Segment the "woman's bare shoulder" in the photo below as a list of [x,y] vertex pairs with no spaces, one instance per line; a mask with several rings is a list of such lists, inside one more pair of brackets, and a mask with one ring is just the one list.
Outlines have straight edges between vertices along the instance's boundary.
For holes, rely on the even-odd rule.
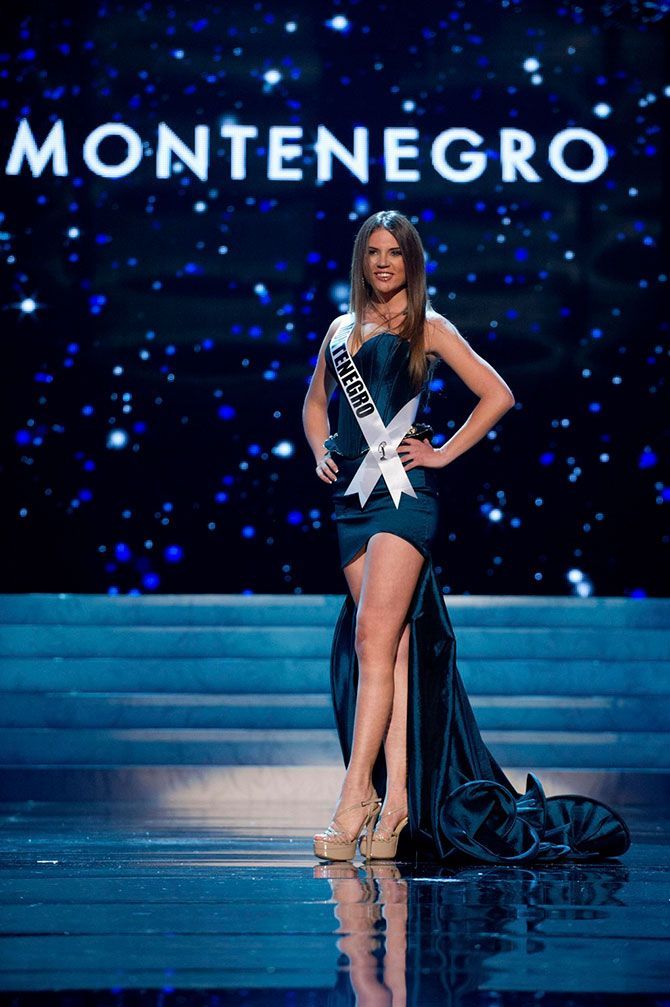
[[456,326],[444,315],[431,308],[426,311],[426,326],[425,333],[427,337],[431,331],[437,330],[441,330],[449,332],[453,332],[457,331]]
[[331,321],[327,328],[327,330],[321,341],[321,345],[319,351],[319,356],[324,356],[332,338],[342,326],[352,322],[354,320],[354,316],[350,311],[345,314],[339,315]]
[[328,333],[332,336],[342,325],[351,323],[354,319],[353,313],[347,312],[336,317],[330,324],[328,331]]
[[458,333],[458,331],[452,322],[443,315],[435,310],[431,308],[426,311],[426,320],[424,330],[425,351],[431,358],[442,359],[435,346],[435,337],[441,334],[453,335]]
[[330,323],[321,344],[321,352],[325,352],[335,334],[343,324],[345,324],[353,320],[353,315],[349,313],[345,313],[334,318]]

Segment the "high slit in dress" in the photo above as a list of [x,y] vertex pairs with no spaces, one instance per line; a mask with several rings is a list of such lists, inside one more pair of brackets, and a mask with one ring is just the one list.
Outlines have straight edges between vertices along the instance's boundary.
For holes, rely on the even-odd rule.
[[[397,508],[381,475],[363,507],[357,494],[343,494],[369,448],[338,377],[329,352],[326,365],[340,387],[337,436],[326,441],[339,468],[337,481],[330,486],[342,568],[355,556],[376,532],[391,532],[409,541],[424,555],[424,562],[409,609],[410,640],[408,674],[407,747],[408,826],[400,834],[397,858],[442,862],[460,858],[492,862],[584,860],[624,854],[631,844],[629,829],[620,815],[603,802],[576,794],[546,798],[539,777],[528,771],[524,794],[517,791],[484,743],[456,663],[456,637],[434,569],[431,552],[439,527],[439,487],[453,477],[444,470],[418,466],[406,471],[417,497],[402,492]],[[391,332],[382,332],[364,342],[353,358],[385,424],[415,395],[409,380],[409,342]],[[330,661],[330,684],[340,746],[346,767],[351,753],[358,681],[358,663],[355,648],[355,603],[348,591],[335,624]],[[386,765],[382,746],[373,769],[373,782],[380,797],[386,789]],[[421,392],[419,411],[428,391],[428,378]]]

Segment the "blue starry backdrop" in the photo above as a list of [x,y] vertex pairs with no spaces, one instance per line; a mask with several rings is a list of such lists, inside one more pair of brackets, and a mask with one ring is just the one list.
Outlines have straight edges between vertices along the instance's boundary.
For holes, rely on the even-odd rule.
[[[445,593],[667,595],[668,539],[667,258],[664,254],[662,196],[668,169],[663,124],[670,91],[663,66],[668,4],[475,2],[420,3],[142,3],[101,1],[83,5],[17,4],[5,11],[0,46],[2,136],[2,468],[3,591],[160,592],[343,592],[329,487],[319,480],[302,430],[301,407],[319,346],[331,319],[346,307],[349,262],[354,233],[369,212],[396,207],[415,221],[424,241],[432,302],[506,379],[517,403],[477,446],[441,472],[441,532],[434,556]],[[553,136],[572,126],[593,132],[606,147],[607,168],[590,181],[576,182],[553,169],[547,154]],[[477,400],[443,363],[436,371],[425,413],[440,445],[464,422]],[[430,161],[433,139],[454,126],[481,135],[486,167],[468,181],[444,178]],[[331,179],[318,178],[315,144],[319,123],[352,152],[355,127],[364,127],[369,149],[366,181],[334,157]],[[527,174],[505,181],[500,136],[503,127],[524,130],[536,145]],[[50,135],[54,145],[43,165],[9,165],[24,120],[39,149]],[[279,170],[295,168],[299,177],[271,177],[269,131],[277,126],[302,128],[302,139],[283,135]],[[161,121],[186,147],[159,178],[157,148]],[[593,158],[588,144],[577,142],[563,152],[564,173],[586,171]],[[384,155],[384,129],[410,129],[394,169]],[[209,130],[205,175],[194,171],[196,125]],[[466,168],[469,145],[460,139],[444,155],[454,169]],[[103,135],[93,132],[109,122],[130,132]],[[247,125],[257,134],[235,141],[235,127]],[[104,166],[121,165],[126,174],[104,176]]]

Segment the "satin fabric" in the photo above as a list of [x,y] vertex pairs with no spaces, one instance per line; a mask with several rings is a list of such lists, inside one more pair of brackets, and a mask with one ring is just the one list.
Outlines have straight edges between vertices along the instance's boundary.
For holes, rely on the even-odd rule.
[[[408,341],[390,332],[381,332],[365,341],[354,355],[353,359],[376,405],[384,424],[388,424],[396,414],[416,393],[411,385],[407,366],[409,355]],[[346,456],[358,455],[367,450],[368,446],[346,396],[340,389],[337,429],[339,450]],[[326,364],[331,375],[339,382],[329,351],[326,355]],[[422,410],[428,395],[427,381],[423,388],[418,410]]]
[[[357,496],[341,496],[361,459],[336,458],[340,473],[333,498],[343,567],[376,532],[390,531],[412,543],[425,558],[408,613],[410,628],[407,734],[409,824],[400,835],[398,856],[440,862],[463,856],[480,861],[513,863],[532,860],[587,859],[621,855],[630,847],[630,831],[621,816],[606,804],[579,794],[546,799],[539,777],[529,771],[524,794],[516,790],[483,741],[457,665],[455,633],[433,566],[431,551],[438,525],[440,470],[418,467],[407,472],[418,494],[416,499],[403,495],[397,510],[382,479],[362,509]],[[335,624],[330,661],[330,684],[339,740],[345,766],[350,762],[358,682],[358,661],[355,649],[355,603],[348,592]],[[412,395],[407,372],[408,347],[389,332],[365,342],[355,359],[385,421]],[[362,449],[350,426],[357,423],[344,396],[340,396],[338,443],[342,436],[351,452]],[[386,765],[382,746],[373,769],[373,783],[381,797],[386,789]]]
[[[384,480],[380,478],[362,508],[357,494],[344,494],[354,476],[368,447],[346,396],[340,393],[337,436],[337,454],[332,452],[339,469],[337,480],[331,487],[334,518],[336,522],[341,564],[346,565],[375,531],[389,531],[407,539],[426,556],[438,531],[440,470],[415,467],[406,473],[417,495],[402,494],[396,508]],[[392,333],[383,332],[365,342],[355,355],[355,361],[385,424],[416,394],[410,383],[408,368],[409,350],[408,343]],[[419,411],[425,403],[429,387],[426,380],[419,403]]]

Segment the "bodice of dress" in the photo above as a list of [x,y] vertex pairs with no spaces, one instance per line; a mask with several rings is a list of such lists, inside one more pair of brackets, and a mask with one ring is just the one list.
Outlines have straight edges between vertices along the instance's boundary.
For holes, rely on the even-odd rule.
[[[384,423],[388,424],[400,409],[416,395],[410,380],[409,367],[409,342],[393,333],[385,331],[365,340],[352,359],[356,365],[377,407]],[[326,354],[326,366],[337,381],[340,392],[337,428],[339,450],[348,455],[357,455],[368,447],[334,367],[329,348]],[[428,390],[429,376],[422,387],[417,414],[417,421]]]

